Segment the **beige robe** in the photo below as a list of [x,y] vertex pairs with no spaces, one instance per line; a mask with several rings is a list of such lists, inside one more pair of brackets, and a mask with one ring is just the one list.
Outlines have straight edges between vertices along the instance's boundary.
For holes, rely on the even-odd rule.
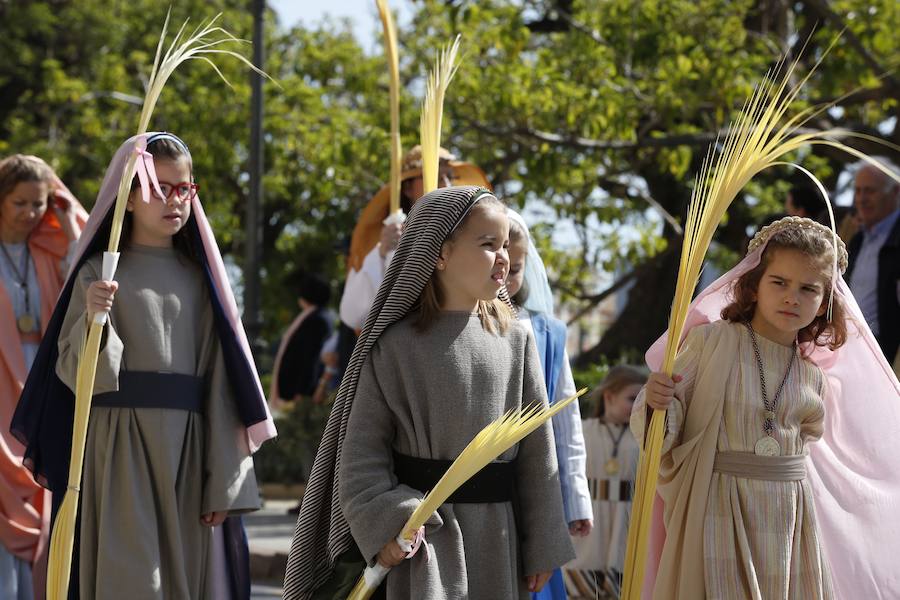
[[[210,576],[213,566],[212,529],[200,523],[200,515],[216,511],[239,513],[259,508],[260,501],[245,430],[238,417],[218,343],[208,291],[199,267],[179,256],[174,249],[131,246],[122,252],[116,276],[119,285],[98,362],[94,394],[117,390],[119,370],[167,372],[204,376],[206,393],[203,414],[178,409],[93,407],[90,418],[81,493],[80,526],[80,588],[82,599],[121,599],[126,591],[128,600],[203,599],[218,597]],[[87,329],[85,289],[100,276],[100,256],[90,258],[80,270],[59,340],[58,376],[73,390],[80,352]]]
[[[663,445],[658,491],[665,504],[666,540],[652,598],[785,600],[830,599],[832,595],[830,576],[819,541],[812,494],[807,481],[771,481],[733,476],[712,471],[716,451],[753,452],[754,443],[764,434],[762,398],[758,370],[749,333],[744,325],[720,321],[691,329],[676,361],[674,372],[685,377],[676,387],[676,398],[667,414],[667,435]],[[785,455],[804,455],[806,445],[821,437],[824,418],[824,375],[811,361],[796,360],[778,403],[775,434]],[[758,336],[768,393],[773,396],[790,358],[791,349]],[[642,439],[647,405],[641,392],[632,414],[632,430]]]

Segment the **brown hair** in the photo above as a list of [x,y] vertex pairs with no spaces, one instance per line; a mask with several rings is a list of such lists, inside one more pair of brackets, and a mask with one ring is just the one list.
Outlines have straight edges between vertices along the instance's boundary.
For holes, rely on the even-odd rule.
[[[758,266],[744,274],[735,282],[731,292],[731,303],[722,310],[721,316],[724,320],[741,323],[749,323],[755,315],[757,290],[762,276],[778,250],[787,249],[799,251],[809,258],[816,266],[824,284],[823,306],[827,304],[832,288],[832,272],[834,257],[834,248],[832,239],[816,229],[797,226],[781,229],[772,235],[763,252]],[[798,332],[798,341],[802,343],[811,342],[816,346],[825,346],[834,351],[846,342],[847,330],[845,321],[846,311],[839,297],[834,295],[832,307],[832,320],[828,320],[827,313],[816,317],[812,322]]]
[[614,394],[628,386],[637,384],[642,385],[646,383],[648,376],[645,370],[639,367],[628,365],[617,365],[610,368],[602,383],[592,394],[592,398],[596,404],[594,416],[601,419],[604,415],[605,409],[605,402],[604,397],[607,391]]
[[53,171],[44,161],[35,156],[15,154],[0,161],[0,202],[4,201],[19,183],[26,182],[43,182],[51,184],[53,180]]
[[[420,332],[428,329],[437,319],[441,313],[444,300],[444,293],[442,289],[435,269],[426,284],[419,298],[417,313],[414,326]],[[502,300],[497,298],[487,301],[479,300],[477,304],[477,311],[484,329],[491,333],[505,334],[514,319],[512,309]],[[443,242],[453,241],[475,212],[491,208],[498,208],[505,211],[505,205],[496,197],[487,195],[476,203],[462,220]]]

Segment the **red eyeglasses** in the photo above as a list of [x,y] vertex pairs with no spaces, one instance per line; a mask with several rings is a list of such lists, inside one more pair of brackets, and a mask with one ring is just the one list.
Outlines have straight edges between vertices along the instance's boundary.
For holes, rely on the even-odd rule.
[[[174,195],[182,202],[191,200],[197,195],[199,187],[197,184],[190,182],[181,182],[174,184],[162,181],[159,181],[159,187],[164,196],[163,201],[168,202]],[[159,196],[154,189],[154,195]]]

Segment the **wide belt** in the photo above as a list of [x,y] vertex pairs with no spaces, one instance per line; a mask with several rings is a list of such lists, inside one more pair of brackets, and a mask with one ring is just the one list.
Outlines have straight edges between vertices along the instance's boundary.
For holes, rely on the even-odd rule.
[[774,456],[761,456],[747,452],[726,452],[717,452],[712,471],[724,474],[745,478],[772,481],[798,481],[806,478],[806,455]]
[[154,408],[177,409],[203,413],[205,383],[203,377],[183,374],[136,371],[121,371],[118,379],[119,391],[101,393],[94,396],[92,400],[92,406],[123,408]]
[[[492,461],[459,487],[445,502],[450,503],[485,503],[508,502],[513,500],[515,485],[515,461]],[[395,451],[393,455],[394,461],[394,471],[400,483],[425,493],[431,491],[454,461],[419,458],[402,454]]]

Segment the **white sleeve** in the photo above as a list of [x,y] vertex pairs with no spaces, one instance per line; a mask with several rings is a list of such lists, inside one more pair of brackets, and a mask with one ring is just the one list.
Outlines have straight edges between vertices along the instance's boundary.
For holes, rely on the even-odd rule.
[[362,328],[370,310],[376,294],[384,276],[387,261],[381,257],[378,244],[366,256],[359,271],[351,270],[348,274],[340,304],[339,311],[341,321],[351,328],[358,330]]
[[[582,429],[579,405],[577,399],[552,418],[556,450],[560,473],[566,519],[568,523],[578,520],[593,518],[593,513],[586,475],[586,450]],[[575,394],[576,390],[567,353],[564,353],[562,366],[558,378],[553,403],[563,400]]]

